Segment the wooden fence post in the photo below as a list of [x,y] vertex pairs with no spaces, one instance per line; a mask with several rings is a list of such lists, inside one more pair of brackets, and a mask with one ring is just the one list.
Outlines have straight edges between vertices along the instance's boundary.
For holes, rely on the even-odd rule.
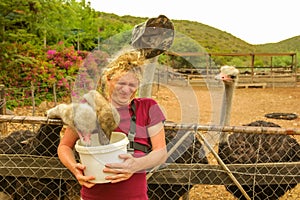
[[55,107],[57,105],[57,101],[56,90],[56,83],[53,83],[53,91],[54,99]]
[[[6,113],[6,107],[5,92],[5,87],[4,85],[0,85],[0,115],[5,115]],[[0,123],[0,132],[2,135],[6,135],[7,131],[7,126],[6,122],[2,122],[4,123]]]
[[36,111],[35,104],[35,96],[34,91],[35,89],[34,84],[35,83],[31,82],[31,92],[32,106],[33,110],[32,111],[32,116],[35,116],[35,109]]

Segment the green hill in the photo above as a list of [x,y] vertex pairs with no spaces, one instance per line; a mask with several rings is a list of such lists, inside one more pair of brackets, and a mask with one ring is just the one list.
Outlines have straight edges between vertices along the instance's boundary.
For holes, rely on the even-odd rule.
[[[300,51],[300,36],[296,36],[276,43],[270,43],[257,45],[253,45],[246,42],[239,38],[238,38],[231,34],[208,25],[193,21],[183,20],[174,20],[170,19],[173,21],[175,27],[175,31],[183,34],[191,38],[201,45],[208,53],[281,53],[296,52]],[[103,18],[110,18],[110,20],[117,21],[126,24],[128,24],[132,27],[137,24],[141,23],[147,20],[147,18],[136,17],[132,16],[120,16],[113,14],[99,12]],[[243,57],[224,57],[214,57],[214,61],[219,64],[224,64],[224,63],[236,65],[249,65],[249,58]],[[290,65],[290,59],[277,57],[273,62],[273,64],[282,65]],[[268,65],[269,63],[269,58],[263,57],[258,57],[255,62],[255,66]]]
[[277,43],[271,43],[260,45],[256,45],[256,47],[257,51],[262,52],[299,52],[300,48],[300,36],[296,36],[279,42]]
[[[175,26],[175,30],[179,32],[188,36],[201,44],[208,52],[213,53],[233,53],[266,52],[293,52],[300,51],[300,36],[298,36],[281,41],[277,43],[270,43],[257,45],[253,45],[246,42],[239,38],[238,38],[231,34],[208,25],[193,21],[183,20],[172,20]],[[114,14],[104,13],[100,13],[104,18],[108,17],[115,20],[134,26],[135,25],[144,22],[147,18],[136,17],[132,16],[119,16]]]

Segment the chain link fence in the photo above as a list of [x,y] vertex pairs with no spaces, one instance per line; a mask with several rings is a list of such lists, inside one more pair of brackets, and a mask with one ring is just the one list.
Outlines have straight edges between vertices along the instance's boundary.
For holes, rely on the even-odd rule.
[[[26,200],[31,199],[36,199],[40,200],[45,199],[75,199],[79,196],[78,192],[80,188],[71,174],[62,166],[57,157],[57,147],[59,143],[61,130],[63,126],[59,120],[45,120],[44,118],[34,117],[10,116],[3,121],[6,121],[9,117],[10,119],[7,125],[8,130],[14,130],[6,136],[1,137],[0,144],[0,190],[2,193],[3,199],[22,199]],[[23,129],[19,129],[20,124],[26,124],[28,128]],[[77,190],[76,194],[70,194],[77,186]]]
[[[300,130],[294,129],[284,129],[265,122],[260,121],[248,125],[239,127],[235,126],[211,126],[176,124],[167,122],[165,126],[167,138],[169,158],[166,163],[149,171],[147,175],[149,190],[149,199],[153,200],[158,199],[209,199],[265,199],[300,199],[300,189],[297,184],[300,180],[300,174],[299,170],[300,164],[300,146],[298,142]],[[63,124],[59,120],[40,117],[0,115],[0,123],[6,124],[9,130],[13,130],[6,136],[1,136],[0,141],[0,199],[68,199],[80,199],[79,193],[80,187],[74,177],[58,160],[56,151],[63,128]],[[220,142],[217,146],[211,146],[208,141],[209,137],[219,137],[221,132],[226,134],[227,138],[224,143]],[[19,130],[19,124],[28,125],[27,129]]]

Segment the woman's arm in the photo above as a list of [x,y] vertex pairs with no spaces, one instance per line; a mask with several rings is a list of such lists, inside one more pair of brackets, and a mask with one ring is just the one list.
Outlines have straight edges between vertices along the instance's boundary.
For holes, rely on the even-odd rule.
[[106,168],[104,168],[104,172],[116,173],[116,175],[106,177],[107,180],[111,180],[112,183],[114,183],[129,179],[132,175],[134,173],[154,167],[161,164],[165,162],[167,158],[167,154],[165,138],[165,134],[164,127],[162,122],[148,128],[149,133],[152,146],[152,151],[145,156],[136,158],[129,154],[124,154],[120,155],[120,158],[124,159],[124,163],[114,163],[106,164]]
[[89,176],[84,176],[83,171],[85,168],[85,166],[77,162],[74,155],[73,149],[76,142],[79,138],[76,132],[72,129],[68,127],[65,132],[63,137],[61,139],[60,143],[58,147],[58,156],[63,165],[69,169],[74,175],[80,184],[85,186],[89,188],[93,186],[94,184],[87,181],[92,180],[96,178],[95,177]]
[[151,168],[161,164],[165,162],[167,158],[167,154],[165,136],[164,124],[161,122],[149,128],[148,129],[148,134],[149,132],[152,147],[152,151],[147,155],[143,157],[139,160],[141,169],[137,171]]

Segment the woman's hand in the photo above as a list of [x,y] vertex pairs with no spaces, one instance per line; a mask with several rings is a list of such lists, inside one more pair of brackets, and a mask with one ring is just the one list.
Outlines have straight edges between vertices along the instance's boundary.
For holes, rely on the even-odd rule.
[[85,186],[85,187],[90,188],[94,186],[96,184],[89,181],[94,180],[95,180],[95,177],[93,176],[84,176],[83,172],[85,168],[85,166],[80,163],[78,163],[74,165],[75,171],[74,169],[74,174],[80,185]]
[[122,154],[118,156],[122,159],[124,159],[124,162],[120,163],[110,163],[106,164],[104,170],[103,168],[103,172],[108,173],[113,173],[113,175],[110,175],[104,178],[109,181],[110,179],[111,183],[115,183],[123,181],[128,179],[136,172],[136,168],[138,165],[135,158],[130,154]]

